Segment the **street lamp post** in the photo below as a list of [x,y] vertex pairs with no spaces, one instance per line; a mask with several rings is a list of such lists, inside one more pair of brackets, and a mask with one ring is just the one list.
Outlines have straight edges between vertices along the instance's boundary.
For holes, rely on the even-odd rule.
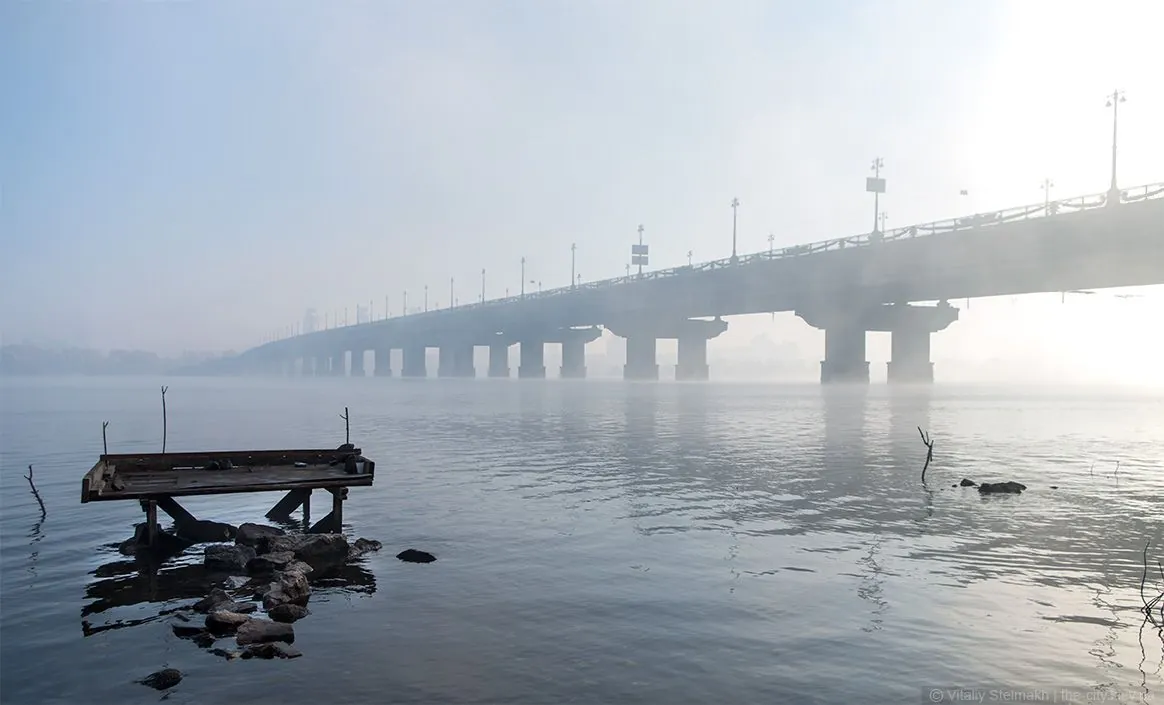
[[483,304],[485,302],[486,292],[485,282],[486,270],[483,268],[481,271],[481,300]]
[[774,247],[774,234],[770,233],[767,238],[769,246],[769,255],[770,259],[773,255]]
[[878,232],[879,222],[879,195],[885,192],[885,180],[880,177],[880,170],[884,165],[882,157],[878,157],[873,160],[871,168],[875,176],[867,178],[866,189],[867,192],[873,192],[875,197],[874,204],[874,233]]
[[1108,98],[1107,107],[1113,108],[1113,121],[1111,167],[1111,181],[1107,205],[1117,205],[1120,200],[1120,196],[1117,185],[1117,148],[1118,126],[1118,105],[1126,100],[1124,92],[1116,89]]
[[571,252],[571,275],[570,279],[572,287],[574,285],[575,275],[576,251],[576,243],[572,243],[570,248]]
[[1040,186],[1044,192],[1044,205],[1046,214],[1050,215],[1050,193],[1054,185],[1053,181],[1049,178],[1045,178]]
[[407,290],[404,290],[402,296],[402,316],[408,315],[407,302],[407,298],[408,294]]
[[526,258],[523,256],[520,261],[521,261],[521,285],[520,296],[524,299],[525,279],[525,270]]
[[734,264],[738,262],[737,249],[737,211],[739,204],[738,198],[733,197],[731,205],[733,211],[732,230],[732,247],[731,262]]
[[688,266],[691,266],[692,264],[693,255],[693,251],[689,250],[687,254]]
[[885,232],[887,217],[887,212],[883,211],[879,214],[880,228],[880,232],[883,233]]
[[455,291],[454,287],[455,281],[453,277],[450,277],[450,292],[449,307],[452,308],[455,306]]
[[428,312],[428,286],[426,283],[424,286],[424,306],[423,308],[424,312]]

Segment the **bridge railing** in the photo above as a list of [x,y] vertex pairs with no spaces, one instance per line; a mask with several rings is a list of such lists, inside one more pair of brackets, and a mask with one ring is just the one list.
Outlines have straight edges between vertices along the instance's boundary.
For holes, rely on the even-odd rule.
[[[854,247],[862,247],[944,233],[985,228],[1015,222],[1108,206],[1108,192],[1052,201],[898,228],[884,232],[874,232],[769,250],[741,256],[646,272],[641,275],[629,275],[533,292],[398,317],[389,320],[418,316],[435,317],[455,311],[459,312],[500,307],[528,300],[542,300],[585,291],[594,291],[635,282],[658,280],[687,274],[798,257]],[[1128,203],[1164,197],[1164,181],[1121,190],[1119,203]],[[384,320],[356,325],[384,324]]]

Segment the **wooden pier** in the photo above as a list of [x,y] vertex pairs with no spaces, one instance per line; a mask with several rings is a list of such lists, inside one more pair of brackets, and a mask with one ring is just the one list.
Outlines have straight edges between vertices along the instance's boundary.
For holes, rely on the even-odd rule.
[[83,478],[81,501],[138,500],[146,514],[146,544],[154,546],[157,535],[157,510],[161,509],[173,519],[180,535],[183,527],[195,527],[202,523],[175,501],[175,497],[275,491],[286,492],[285,496],[265,515],[272,520],[286,520],[295,509],[302,507],[306,523],[310,524],[310,499],[313,490],[322,489],[331,493],[332,505],[330,513],[307,530],[313,533],[340,532],[342,527],[343,507],[350,487],[371,486],[374,481],[375,462],[363,457],[360,449],[347,444],[338,449],[217,451],[200,453],[104,454]]

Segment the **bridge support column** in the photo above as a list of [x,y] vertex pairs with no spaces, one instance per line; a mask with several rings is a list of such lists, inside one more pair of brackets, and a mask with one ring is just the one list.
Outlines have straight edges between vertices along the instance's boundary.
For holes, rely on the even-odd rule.
[[934,367],[930,359],[931,334],[929,330],[917,328],[906,328],[892,331],[891,336],[891,361],[887,363],[887,381],[892,384],[930,383],[934,382]]
[[586,340],[580,339],[570,339],[562,341],[562,364],[560,370],[560,378],[584,379],[586,375],[585,352]]
[[678,357],[675,372],[675,380],[707,380],[709,376],[709,367],[707,363],[707,337],[696,334],[680,335],[677,344]]
[[320,356],[316,356],[311,359],[310,371],[312,376],[324,376],[327,372],[327,358]]
[[657,339],[652,335],[638,334],[626,338],[626,363],[624,367],[624,380],[657,380],[659,375],[656,360]]
[[472,377],[476,375],[473,365],[473,345],[464,343],[443,344],[439,349],[439,358],[438,377]]
[[365,355],[365,351],[361,349],[353,349],[351,352],[351,377],[362,377],[366,376],[365,365],[364,361]]
[[380,377],[390,377],[392,373],[391,368],[391,351],[387,348],[383,348],[374,350],[374,375]]
[[402,355],[402,377],[423,378],[427,376],[426,363],[426,350],[425,346],[414,345],[403,348]]
[[332,376],[342,376],[346,375],[345,352],[341,352],[331,355],[330,370]]
[[519,345],[520,362],[518,372],[519,378],[534,379],[543,379],[547,375],[544,363],[544,341],[521,341]]
[[853,323],[842,323],[825,329],[825,358],[821,363],[821,384],[838,383],[869,383],[869,364],[866,360],[866,331],[863,326]]
[[510,375],[509,364],[509,344],[501,342],[493,342],[489,345],[488,368],[488,376],[492,378],[508,378]]

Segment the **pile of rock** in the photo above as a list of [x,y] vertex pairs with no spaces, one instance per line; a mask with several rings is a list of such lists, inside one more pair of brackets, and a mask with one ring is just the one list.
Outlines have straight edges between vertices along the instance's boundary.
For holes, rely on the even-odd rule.
[[[295,641],[292,623],[308,615],[307,604],[312,593],[308,577],[315,569],[339,565],[382,547],[380,542],[361,538],[351,543],[341,534],[287,534],[280,528],[255,524],[242,524],[234,533],[235,544],[208,544],[203,559],[208,570],[235,576],[249,576],[250,580],[241,587],[249,599],[237,599],[220,588],[215,588],[203,599],[191,606],[192,610],[207,615],[202,627],[190,623],[190,619],[180,615],[172,627],[177,636],[190,639],[204,648],[211,648],[217,639],[233,635],[242,652],[213,649],[213,653],[229,658],[294,658],[302,654],[290,646]],[[251,615],[259,610],[254,601],[258,601],[267,615],[266,619]]]
[[963,478],[959,483],[954,485],[954,487],[977,487],[979,494],[1019,494],[1028,488],[1024,485],[1017,482],[1011,481],[992,483],[981,483],[980,485],[969,479]]

